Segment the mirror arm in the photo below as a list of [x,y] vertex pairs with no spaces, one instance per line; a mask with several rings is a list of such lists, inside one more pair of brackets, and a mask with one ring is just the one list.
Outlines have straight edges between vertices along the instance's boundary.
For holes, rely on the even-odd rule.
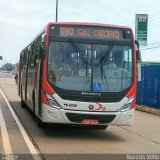
[[138,50],[140,50],[139,47],[139,43],[136,39],[135,41],[136,46],[137,45]]
[[42,61],[45,57],[45,53],[46,51],[45,46],[41,46],[40,49],[40,59],[42,59]]
[[141,54],[139,46],[139,42],[136,40],[135,39],[135,43],[137,47],[136,54],[137,59],[137,63],[140,63],[142,61],[141,58]]

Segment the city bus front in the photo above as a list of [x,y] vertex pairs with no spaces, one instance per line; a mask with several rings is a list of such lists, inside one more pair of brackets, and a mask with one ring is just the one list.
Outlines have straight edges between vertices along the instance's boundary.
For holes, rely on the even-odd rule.
[[135,59],[135,46],[132,31],[126,28],[120,28],[104,26],[84,25],[85,26],[69,25],[51,25],[50,28],[47,55],[47,66],[46,71],[47,82],[54,92],[43,90],[44,97],[42,101],[41,120],[48,123],[78,124],[85,125],[97,125],[106,126],[110,124],[113,125],[131,125],[133,121],[134,115],[136,96]]

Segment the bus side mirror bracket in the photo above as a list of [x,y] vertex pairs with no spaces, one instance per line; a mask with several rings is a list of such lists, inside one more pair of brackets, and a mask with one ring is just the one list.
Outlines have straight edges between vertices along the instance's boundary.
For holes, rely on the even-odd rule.
[[142,62],[141,53],[139,47],[139,43],[136,39],[135,44],[137,45],[136,54],[137,70],[137,80],[140,81],[141,81],[141,64],[140,63]]
[[141,63],[142,61],[141,55],[141,51],[140,50],[136,50],[136,59],[137,63]]
[[41,44],[40,51],[40,59],[43,59],[41,60],[45,59],[46,51],[45,43],[44,40]]
[[137,47],[136,52],[136,61],[137,63],[141,63],[142,61],[140,48],[139,50],[139,43],[136,39],[135,42],[135,43]]

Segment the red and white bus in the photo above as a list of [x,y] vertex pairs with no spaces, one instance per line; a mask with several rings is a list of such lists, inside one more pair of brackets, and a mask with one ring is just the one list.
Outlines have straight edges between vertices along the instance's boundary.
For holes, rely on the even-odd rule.
[[55,23],[49,23],[45,28],[42,33],[37,36],[26,48],[22,50],[20,57],[19,86],[19,91],[21,98],[22,108],[26,105],[32,110],[37,120],[38,125],[45,123],[89,125],[99,128],[105,128],[109,125],[131,125],[133,121],[136,101],[136,52],[136,45],[131,28],[118,26],[93,23],[63,23],[57,22]]

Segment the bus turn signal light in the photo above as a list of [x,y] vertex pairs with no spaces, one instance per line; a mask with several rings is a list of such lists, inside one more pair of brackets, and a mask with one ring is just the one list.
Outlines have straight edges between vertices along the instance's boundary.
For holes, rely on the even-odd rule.
[[133,95],[127,102],[124,106],[123,104],[123,107],[118,111],[123,112],[130,110],[130,109],[135,98]]
[[53,96],[47,93],[45,93],[46,97],[48,101],[48,104],[52,107],[58,109],[62,108],[61,107],[61,106]]

